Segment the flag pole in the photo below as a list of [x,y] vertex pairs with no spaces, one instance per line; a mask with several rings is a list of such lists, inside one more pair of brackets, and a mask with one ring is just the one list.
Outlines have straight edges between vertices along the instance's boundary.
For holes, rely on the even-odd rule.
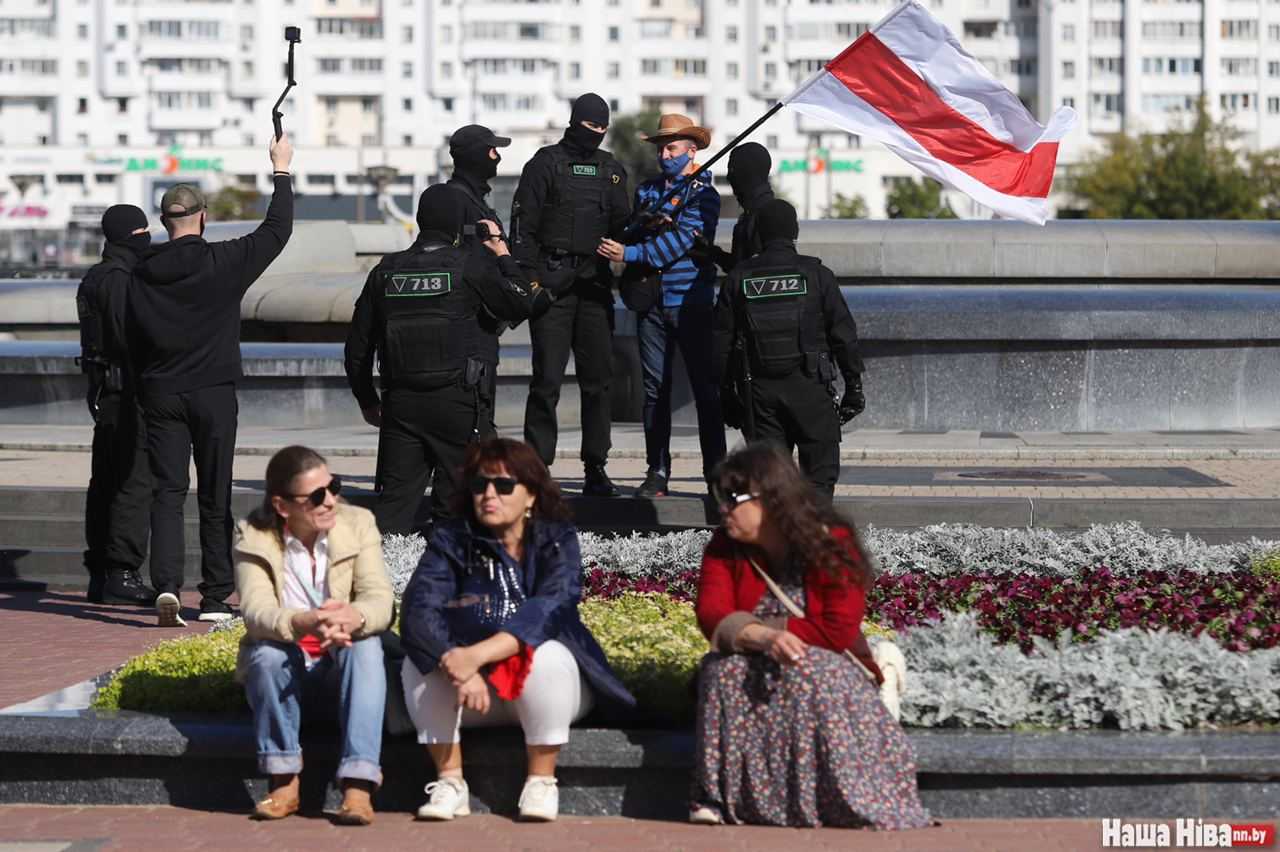
[[631,235],[656,212],[661,209],[665,199],[679,193],[703,171],[707,170],[782,108],[783,104],[780,100],[737,136],[726,146],[720,150],[695,172],[684,176],[669,190],[661,193],[657,201],[634,215],[623,235],[624,240]]

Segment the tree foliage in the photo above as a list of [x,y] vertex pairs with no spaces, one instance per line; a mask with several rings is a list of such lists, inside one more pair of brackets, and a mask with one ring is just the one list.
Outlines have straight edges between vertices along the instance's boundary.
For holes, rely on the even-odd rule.
[[848,197],[841,193],[836,193],[832,202],[825,212],[825,218],[834,219],[865,219],[869,217],[869,208],[863,195],[857,194]]
[[889,218],[921,218],[954,219],[958,218],[948,203],[942,197],[941,184],[929,177],[920,181],[910,180],[897,182],[888,193],[886,199],[886,213]]
[[657,150],[653,144],[642,140],[642,136],[653,134],[658,126],[660,115],[657,108],[649,108],[637,113],[617,116],[612,119],[605,146],[628,172],[628,191],[633,197],[636,188],[640,183],[659,174],[656,158]]
[[255,189],[237,186],[226,186],[217,191],[209,201],[210,216],[216,221],[239,221],[259,218],[262,199],[262,194]]
[[1084,206],[1085,217],[1103,219],[1255,219],[1280,215],[1276,194],[1280,187],[1280,163],[1275,152],[1258,155],[1244,154],[1232,144],[1240,134],[1226,121],[1213,121],[1202,98],[1189,125],[1171,128],[1167,133],[1120,134],[1111,139],[1105,149],[1087,160],[1069,182],[1069,188]]

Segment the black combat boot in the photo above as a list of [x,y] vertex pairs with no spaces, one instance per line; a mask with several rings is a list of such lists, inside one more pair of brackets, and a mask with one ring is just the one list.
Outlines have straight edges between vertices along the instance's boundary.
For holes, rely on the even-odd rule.
[[113,568],[108,573],[102,596],[102,603],[118,605],[153,606],[158,594],[144,583],[135,569],[127,568]]
[[636,492],[636,497],[647,498],[652,498],[666,496],[668,492],[668,482],[667,475],[661,472],[649,470],[645,479]]
[[620,495],[620,491],[607,475],[604,465],[585,465],[585,471],[583,492],[584,496],[603,497],[612,498]]

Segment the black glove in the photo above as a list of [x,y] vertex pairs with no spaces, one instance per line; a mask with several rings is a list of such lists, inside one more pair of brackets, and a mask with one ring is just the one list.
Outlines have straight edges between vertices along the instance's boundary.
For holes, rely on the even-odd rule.
[[846,424],[865,410],[866,403],[862,388],[860,375],[855,374],[846,378],[845,391],[838,407],[838,418],[841,425]]

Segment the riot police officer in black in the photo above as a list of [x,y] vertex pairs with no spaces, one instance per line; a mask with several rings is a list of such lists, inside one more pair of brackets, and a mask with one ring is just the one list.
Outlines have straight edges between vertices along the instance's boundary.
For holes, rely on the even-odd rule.
[[756,220],[759,210],[775,197],[768,181],[772,159],[765,147],[755,142],[748,142],[735,147],[730,153],[727,174],[729,182],[741,210],[733,231],[731,250],[727,252],[717,246],[712,246],[714,262],[726,273],[731,273],[738,263],[762,251]]
[[[491,433],[492,368],[484,359],[483,316],[502,322],[521,321],[539,313],[549,296],[528,282],[498,234],[497,222],[479,222],[486,228],[477,235],[489,256],[482,257],[462,244],[458,226],[464,204],[458,191],[442,184],[427,188],[420,197],[416,218],[422,233],[409,249],[386,256],[371,272],[357,301],[345,349],[346,377],[368,423],[381,428],[378,464],[380,492],[374,512],[381,532],[406,534],[412,531],[416,509],[433,470],[438,474],[432,494],[433,514],[442,515],[469,443]],[[382,395],[373,387],[372,368],[377,357]]]
[[531,323],[533,370],[524,418],[524,436],[549,466],[554,460],[558,433],[556,411],[569,355],[572,350],[581,399],[582,459],[585,470],[583,494],[610,497],[620,494],[604,470],[611,443],[610,387],[612,380],[613,294],[609,261],[595,253],[603,237],[621,238],[630,216],[626,171],[610,153],[599,150],[609,122],[609,107],[600,96],[588,92],[574,102],[570,122],[560,143],[540,149],[524,167],[512,207],[513,252],[522,267],[556,297],[548,313]]
[[85,531],[87,549],[83,556],[90,575],[87,597],[90,602],[152,606],[157,594],[142,581],[138,571],[146,555],[150,527],[151,483],[147,457],[145,424],[139,411],[125,351],[124,309],[131,272],[151,242],[146,214],[134,205],[113,205],[101,217],[105,242],[101,262],[90,269],[76,291],[81,343],[80,369],[89,377],[88,406],[95,423],[92,448],[91,477],[86,496]]
[[[497,136],[488,128],[481,125],[467,125],[454,132],[449,139],[449,149],[453,164],[453,173],[446,185],[461,193],[464,200],[462,226],[473,226],[482,219],[495,222],[501,231],[503,221],[485,199],[490,191],[489,181],[495,177],[501,157],[497,149],[511,145],[511,138]],[[474,235],[470,234],[464,233],[464,238]]]
[[[714,317],[712,371],[718,384],[733,370],[744,405],[744,432],[748,440],[774,440],[798,450],[800,466],[815,486],[832,496],[839,473],[840,427],[865,409],[861,381],[862,365],[854,322],[833,273],[816,258],[797,254],[798,224],[794,208],[783,200],[773,200],[761,207],[756,220],[763,251],[737,264],[722,288]],[[838,407],[834,401],[836,370],[844,377],[845,391]],[[735,357],[746,361],[730,364],[736,337],[741,344]]]

